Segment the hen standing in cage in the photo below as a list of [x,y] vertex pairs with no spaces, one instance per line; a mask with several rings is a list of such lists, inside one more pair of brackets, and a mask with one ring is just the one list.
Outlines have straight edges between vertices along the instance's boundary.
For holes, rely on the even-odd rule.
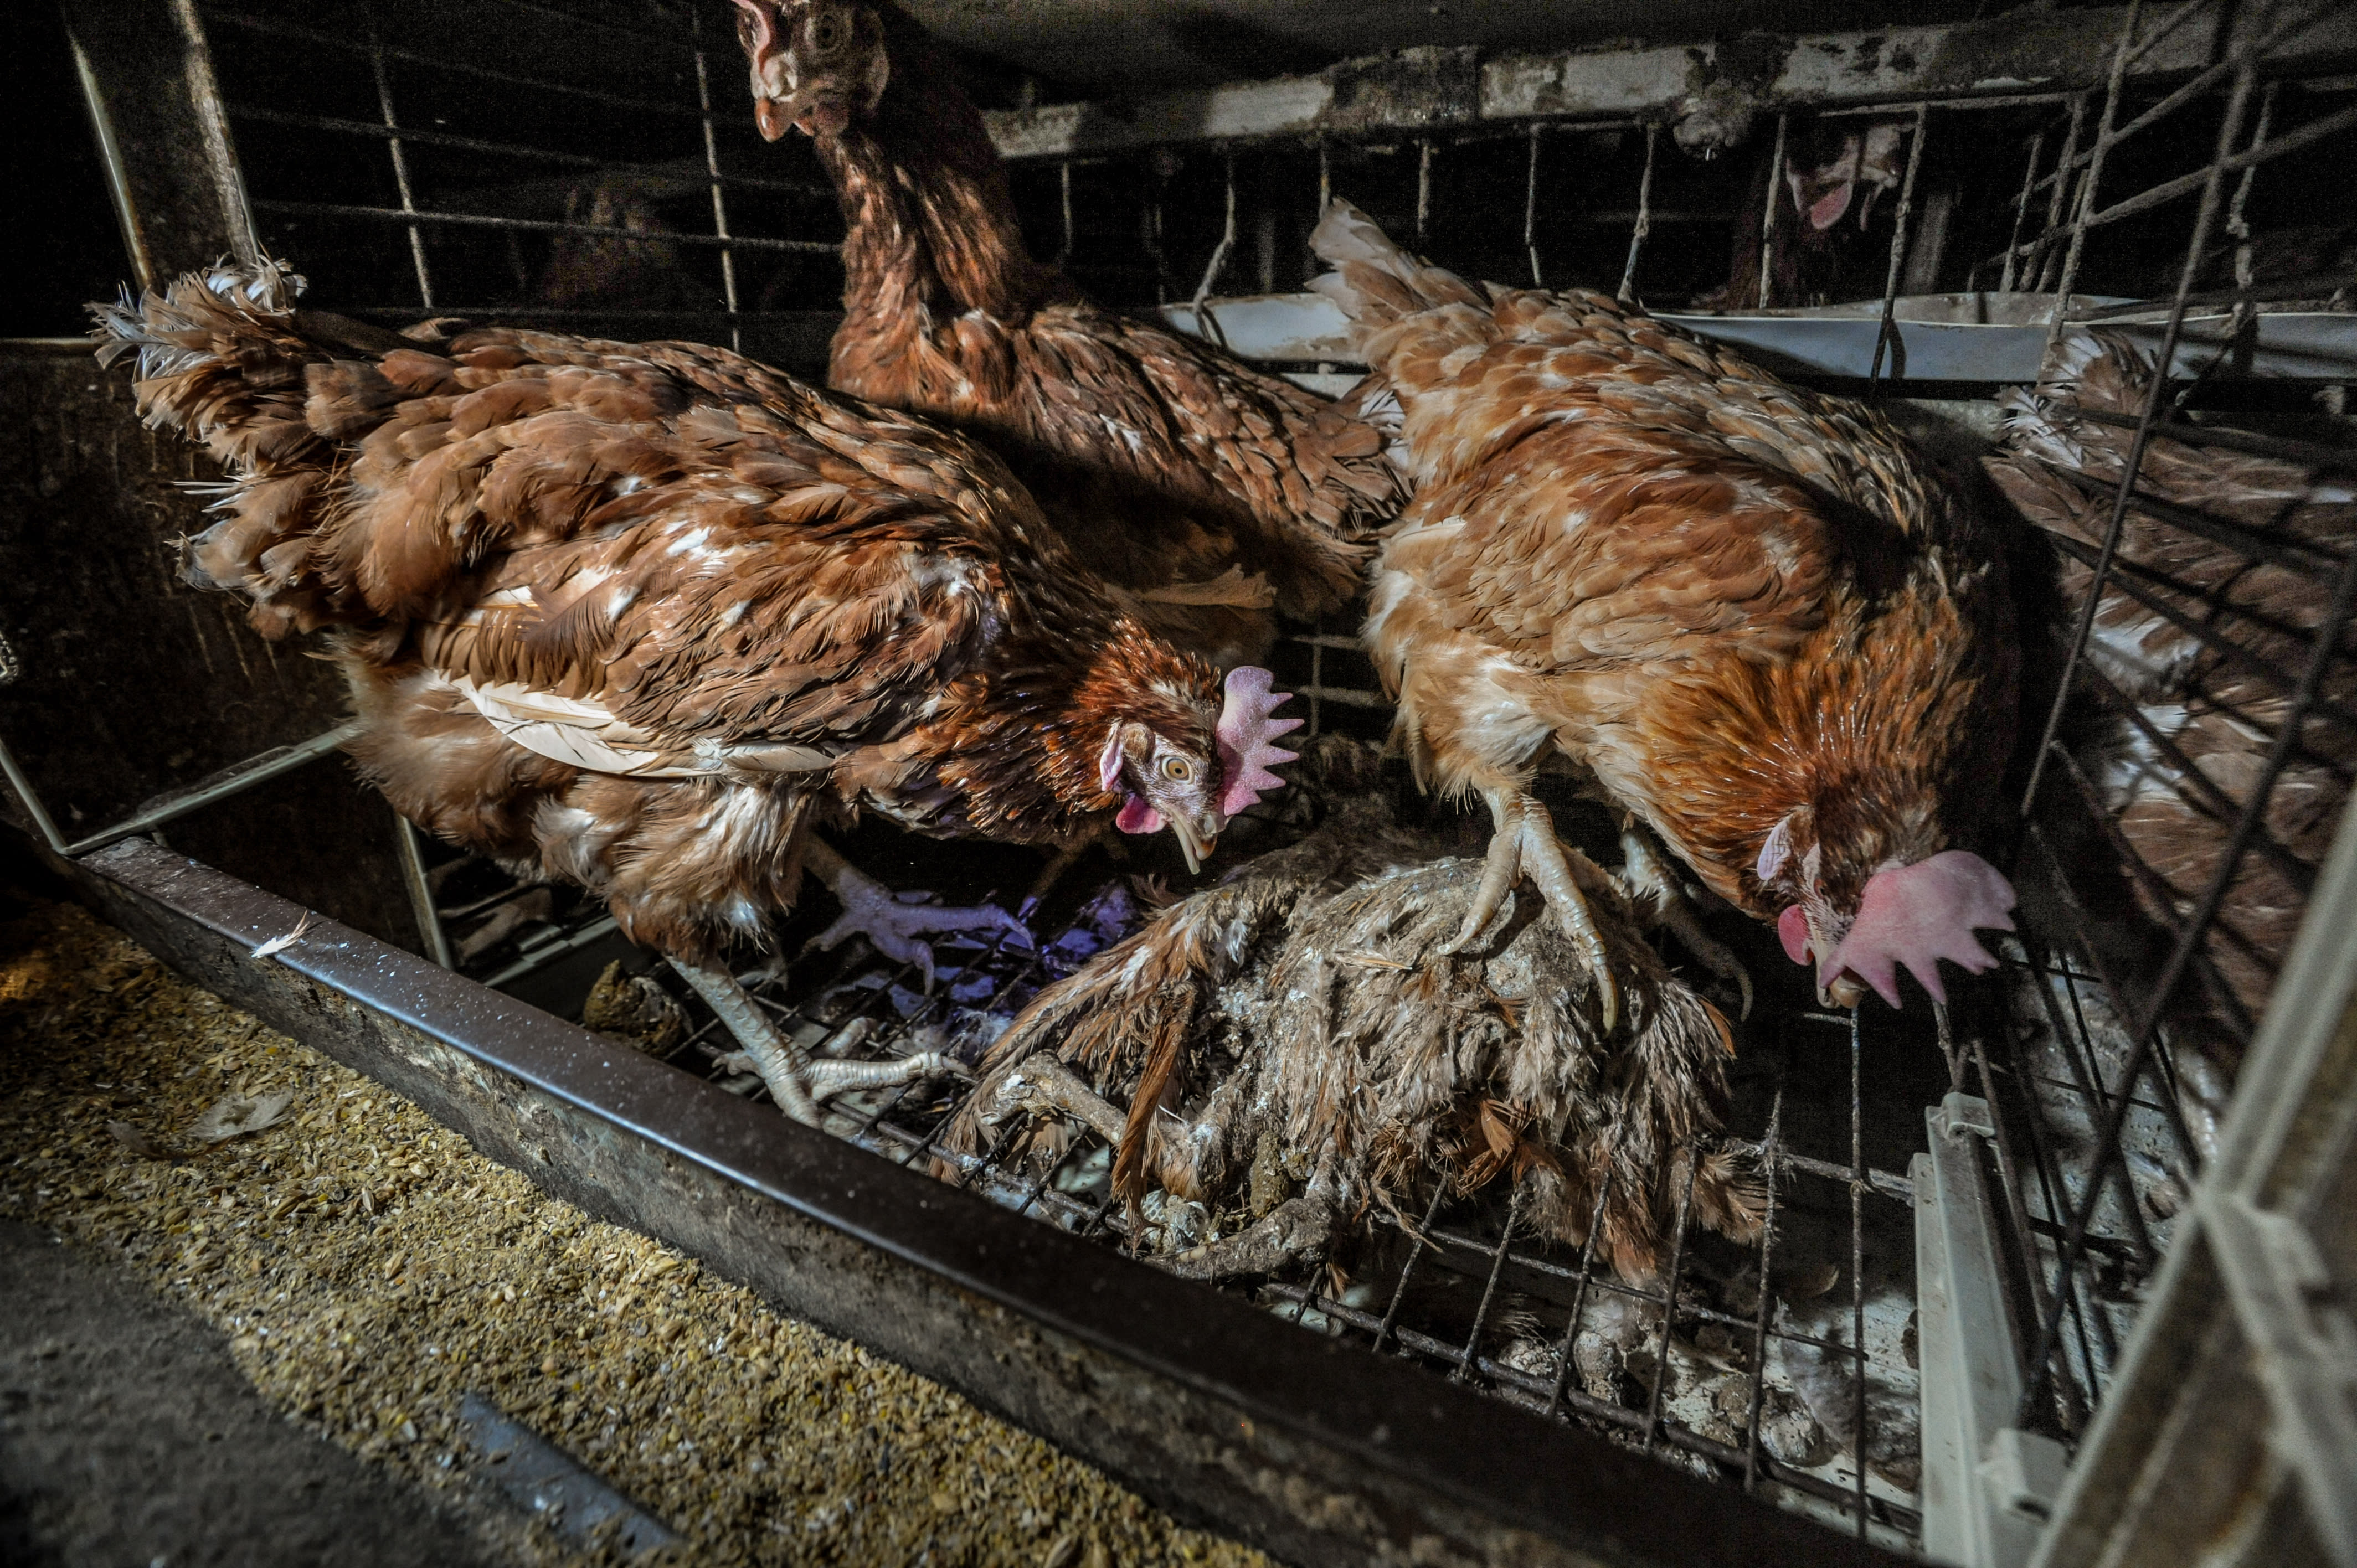
[[1147,625],[1222,664],[1261,658],[1275,638],[1274,606],[1306,619],[1339,608],[1360,592],[1367,536],[1399,508],[1403,488],[1376,433],[1349,403],[1331,403],[1204,343],[1092,305],[1060,272],[1027,253],[1004,168],[981,118],[925,31],[888,0],[737,0],[760,131],[774,141],[792,126],[809,134],[839,191],[846,221],[845,319],[833,342],[831,386],[940,419],[986,440],[1005,457],[1092,569],[1139,596]]
[[570,879],[604,897],[624,934],[665,951],[744,1045],[783,1110],[813,1122],[817,1096],[942,1071],[935,1053],[888,1064],[815,1061],[776,1028],[721,963],[730,942],[767,942],[770,916],[792,904],[805,867],[829,884],[878,948],[919,958],[927,930],[1020,926],[1008,914],[901,905],[809,832],[813,819],[870,810],[919,832],[1039,843],[1082,837],[1114,813],[1136,832],[1168,824],[1192,865],[1280,761],[1266,671],[1216,671],[1153,636],[1070,553],[1001,463],[960,436],[804,385],[725,350],[676,343],[637,345],[440,322],[404,336],[294,307],[299,278],[271,265],[183,277],[167,294],[98,310],[103,359],[136,354],[142,413],[205,443],[229,471],[218,522],[192,545],[193,579],[250,595],[252,624],[269,636],[328,628],[366,728],[350,749],[404,815],[527,876]]
[[[1594,292],[1483,291],[1403,252],[1349,203],[1336,201],[1311,240],[1335,271],[1314,285],[1340,303],[1369,362],[1397,394],[1417,494],[1378,563],[1366,639],[1398,709],[1396,729],[1423,784],[1486,799],[1496,824],[1485,878],[1448,951],[1475,945],[1522,875],[1536,880],[1612,1003],[1609,947],[1581,885],[1597,874],[1560,843],[1529,785],[1543,759],[1560,750],[1695,869],[1711,892],[1776,927],[1793,961],[1815,961],[1820,994],[1850,1006],[1869,985],[1895,1007],[1901,964],[1938,1000],[1942,959],[1975,972],[1994,965],[1974,930],[2011,928],[2012,887],[1969,843],[2009,750],[2017,661],[2007,575],[1986,529],[1894,429],[1867,406],[1803,391]],[[1723,970],[1734,961],[1678,909],[1676,883],[1631,867],[1697,955]]]
[[[1189,897],[1039,994],[991,1049],[980,1086],[942,1137],[952,1155],[1004,1142],[1045,1163],[1060,1158],[1071,1118],[1114,1146],[1113,1189],[1135,1209],[1158,1188],[1171,1268],[1200,1278],[1272,1273],[1289,1262],[1350,1251],[1350,1230],[1378,1208],[1411,1223],[1439,1190],[1463,1197],[1501,1181],[1513,1193],[1525,1233],[1578,1246],[1594,1228],[1599,1254],[1631,1282],[1654,1278],[1683,1197],[1705,1225],[1739,1241],[1757,1237],[1761,1197],[1742,1161],[1711,1146],[1733,1042],[1724,1018],[1670,974],[1641,937],[1625,895],[1599,873],[1587,887],[1624,1003],[1618,1027],[1602,1022],[1601,993],[1578,950],[1544,918],[1516,921],[1486,953],[1432,961],[1431,952],[1461,924],[1483,878],[1480,862],[1445,857],[1441,841],[1394,822],[1387,796],[1364,788],[1370,768],[1341,768],[1348,789],[1309,836],[1239,866],[1221,886]],[[1329,736],[1304,767],[1332,774],[1361,744]],[[1228,1232],[1206,1243],[1172,1204],[1198,1204]]]

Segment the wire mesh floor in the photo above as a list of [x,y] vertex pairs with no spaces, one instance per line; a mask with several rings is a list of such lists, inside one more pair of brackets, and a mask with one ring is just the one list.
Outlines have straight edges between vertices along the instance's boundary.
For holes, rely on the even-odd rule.
[[[2058,1272],[2059,1240],[2094,1173],[2089,1154],[2127,1050],[2101,986],[2080,961],[2059,961],[2034,942],[2006,941],[2003,972],[1958,994],[1953,1022],[1871,1006],[1862,1016],[1823,1012],[1763,985],[1761,1007],[1739,1028],[1727,1140],[1756,1157],[1770,1195],[1770,1222],[1758,1244],[1742,1248],[1689,1223],[1682,1197],[1663,1287],[1627,1283],[1594,1253],[1520,1235],[1506,1185],[1437,1203],[1411,1225],[1374,1209],[1347,1273],[1329,1257],[1228,1288],[1312,1333],[1413,1359],[1501,1398],[1590,1428],[1705,1477],[1748,1489],[1891,1547],[1913,1550],[1920,1529],[1914,1193],[1904,1171],[1926,1141],[1924,1111],[1953,1086],[1976,1090],[2000,1109],[1999,1184],[2010,1226],[2019,1324],[2061,1294],[2065,1330],[2034,1424],[2069,1438],[2093,1408],[2190,1180],[2170,1104],[2147,1091],[2130,1106],[2110,1185],[2076,1267]],[[1137,926],[1148,911],[1117,876],[1025,948],[1009,940],[938,942],[935,983],[854,942],[742,977],[780,1027],[818,1055],[882,1059],[933,1049],[974,1061],[1037,991]],[[937,1174],[1007,1208],[1149,1259],[1238,1230],[1252,1219],[1152,1193],[1135,1216],[1112,1194],[1110,1147],[1082,1130],[1044,1172],[942,1149],[936,1141],[974,1085],[945,1079],[840,1097],[829,1104],[830,1129],[885,1157]],[[549,894],[511,889],[447,905],[479,934],[523,898],[523,915],[470,953],[484,976],[538,966],[543,1004],[576,1015],[588,973],[614,956],[683,995],[651,955],[629,950],[589,903],[540,908]],[[749,1098],[766,1094],[716,1021],[691,998],[688,1029],[659,1051],[673,1064]],[[822,921],[826,900],[813,897],[782,931],[786,953]],[[453,890],[490,869],[462,861],[443,877]]]

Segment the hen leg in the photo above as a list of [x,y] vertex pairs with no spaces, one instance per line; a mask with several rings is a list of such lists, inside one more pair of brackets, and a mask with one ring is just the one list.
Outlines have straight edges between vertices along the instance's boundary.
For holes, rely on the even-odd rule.
[[1172,1255],[1164,1262],[1170,1272],[1189,1279],[1218,1280],[1239,1275],[1273,1273],[1295,1260],[1322,1252],[1332,1234],[1332,1207],[1318,1197],[1305,1195],[1292,1197],[1245,1230]]
[[1621,837],[1624,875],[1640,910],[1652,925],[1666,929],[1675,935],[1686,950],[1721,979],[1733,983],[1740,993],[1740,1016],[1747,1021],[1753,1004],[1753,985],[1747,971],[1730,949],[1707,934],[1652,833],[1632,820],[1625,822]]
[[1033,944],[1029,931],[1015,915],[996,907],[960,908],[901,902],[890,890],[851,865],[840,854],[813,836],[804,847],[804,867],[826,884],[844,905],[844,913],[809,945],[827,951],[853,934],[864,935],[885,957],[919,965],[928,993],[933,983],[933,955],[925,935],[945,932],[998,929],[1026,948]]
[[925,1052],[886,1062],[817,1060],[790,1036],[780,1032],[743,986],[726,970],[696,964],[673,957],[672,965],[704,998],[744,1048],[780,1109],[795,1120],[813,1126],[821,1124],[817,1101],[847,1090],[899,1084],[963,1069],[961,1064],[939,1052]]
[[1556,838],[1545,808],[1522,789],[1501,786],[1484,791],[1496,824],[1480,886],[1458,934],[1436,950],[1446,956],[1471,945],[1490,925],[1521,876],[1527,874],[1536,884],[1597,983],[1603,1026],[1609,1033],[1618,1021],[1618,995],[1608,951],[1575,870],[1575,863],[1595,879],[1605,875],[1577,850],[1566,852]]
[[1009,1070],[996,1095],[996,1107],[999,1112],[1017,1108],[1043,1116],[1073,1116],[1117,1149],[1125,1131],[1127,1117],[1092,1090],[1059,1060],[1044,1056],[1028,1059]]

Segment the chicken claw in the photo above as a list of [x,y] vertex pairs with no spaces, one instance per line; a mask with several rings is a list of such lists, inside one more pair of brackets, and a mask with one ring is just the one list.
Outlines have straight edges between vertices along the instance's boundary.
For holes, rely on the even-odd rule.
[[802,1045],[779,1031],[746,989],[724,969],[705,967],[673,957],[672,966],[705,1000],[739,1044],[781,1110],[791,1118],[812,1127],[821,1125],[818,1101],[851,1090],[890,1086],[948,1074],[971,1075],[965,1065],[939,1052],[920,1052],[891,1061],[814,1060]]
[[996,929],[1007,932],[1009,940],[1027,950],[1035,944],[1031,933],[1013,913],[992,906],[961,908],[903,902],[880,883],[860,872],[831,848],[813,839],[805,848],[805,867],[830,886],[843,905],[843,914],[805,947],[829,951],[850,935],[863,935],[886,958],[919,965],[926,993],[933,988],[934,962],[931,944],[920,939],[932,933]]
[[1545,808],[1525,792],[1498,787],[1485,791],[1496,824],[1480,886],[1458,934],[1435,950],[1443,957],[1464,950],[1483,934],[1522,875],[1530,875],[1597,982],[1603,1029],[1609,1032],[1618,1024],[1618,990],[1605,945],[1575,872],[1574,862],[1599,881],[1605,875],[1577,850],[1566,852],[1556,838]]
[[1034,1057],[1010,1070],[997,1093],[995,1109],[1000,1113],[1018,1109],[1044,1118],[1074,1117],[1112,1145],[1118,1147],[1125,1130],[1126,1117],[1085,1084],[1063,1064],[1051,1057]]
[[1623,824],[1623,875],[1640,912],[1651,925],[1673,931],[1688,952],[1721,979],[1735,983],[1740,993],[1740,1018],[1748,1020],[1754,1000],[1753,983],[1747,970],[1730,949],[1706,933],[1678,879],[1664,862],[1652,835],[1631,820]]

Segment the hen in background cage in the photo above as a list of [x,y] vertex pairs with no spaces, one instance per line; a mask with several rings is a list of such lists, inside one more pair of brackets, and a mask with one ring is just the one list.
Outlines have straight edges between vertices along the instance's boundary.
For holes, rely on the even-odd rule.
[[[2022,773],[2024,932],[1928,1035],[1892,1014],[1824,1015],[1796,993],[1770,997],[1744,1032],[1728,1126],[1765,1178],[1772,1222],[1748,1253],[1678,1225],[1662,1283],[1651,1290],[1517,1235],[1512,1206],[1471,1197],[1405,1222],[1376,1217],[1380,1264],[1345,1283],[1321,1263],[1234,1287],[1307,1328],[1404,1356],[1880,1541],[1972,1562],[2022,1561],[2072,1446],[2086,1440],[2212,1152],[2227,1081],[2269,1009],[2220,973],[2215,931],[2255,862],[2305,901],[2330,829],[2292,834],[2275,819],[2284,779],[2319,775],[2346,792],[2352,553],[2345,536],[2289,521],[2300,510],[2346,520],[2352,463],[2340,390],[2357,360],[2347,309],[2356,261],[2335,172],[2357,134],[2338,14],[2294,5],[2237,15],[2198,0],[2166,9],[2058,13],[2080,53],[2034,84],[1881,63],[1829,90],[1803,47],[1760,81],[1699,96],[1634,53],[1361,63],[1311,80],[1145,100],[1117,116],[1053,106],[993,114],[1034,242],[1105,301],[1164,313],[1329,392],[1354,376],[1337,327],[1286,293],[1308,274],[1301,238],[1331,192],[1469,274],[1610,288],[1826,385],[1888,398],[1934,438],[1968,451],[1992,431],[1986,392],[2058,369],[2098,326],[2154,368],[2132,403],[2091,407],[2049,378],[2051,416],[2118,433],[2109,462],[2049,465],[2083,505],[2052,547],[2069,564],[2052,615],[2057,659]],[[319,304],[384,321],[446,313],[640,337],[709,337],[802,368],[819,360],[836,286],[833,196],[800,146],[754,139],[726,18],[716,6],[554,10],[505,0],[487,9],[383,4],[339,34],[296,12],[199,6],[262,240],[306,268]],[[763,1004],[815,1048],[883,1056],[985,1034],[1070,960],[1121,929],[1102,864],[1069,871],[1038,952],[946,949],[939,988],[861,952],[764,977]],[[446,961],[568,1014],[622,948],[600,912],[425,848],[414,861],[422,929]],[[903,1090],[847,1106],[844,1133],[905,1164],[948,1158],[963,1185],[1071,1230],[1153,1250],[1110,1193],[1103,1142],[1082,1136],[1043,1177],[947,1155],[934,1140],[959,1098]],[[2247,766],[2218,777],[2097,656],[2124,599],[2258,685],[2231,717]],[[2190,881],[2143,863],[2118,793],[2087,769],[2087,735],[2126,725],[2157,787],[2216,823],[2204,875]],[[1319,729],[1381,735],[1388,708],[1345,625],[1288,638],[1280,666]],[[2156,455],[2250,455],[2294,474],[2273,517],[2152,484]],[[2178,533],[2313,585],[2296,613],[2222,589],[2147,540]],[[662,1049],[675,1062],[755,1093],[706,1019]],[[1025,869],[1000,859],[963,876],[1016,900]]]

